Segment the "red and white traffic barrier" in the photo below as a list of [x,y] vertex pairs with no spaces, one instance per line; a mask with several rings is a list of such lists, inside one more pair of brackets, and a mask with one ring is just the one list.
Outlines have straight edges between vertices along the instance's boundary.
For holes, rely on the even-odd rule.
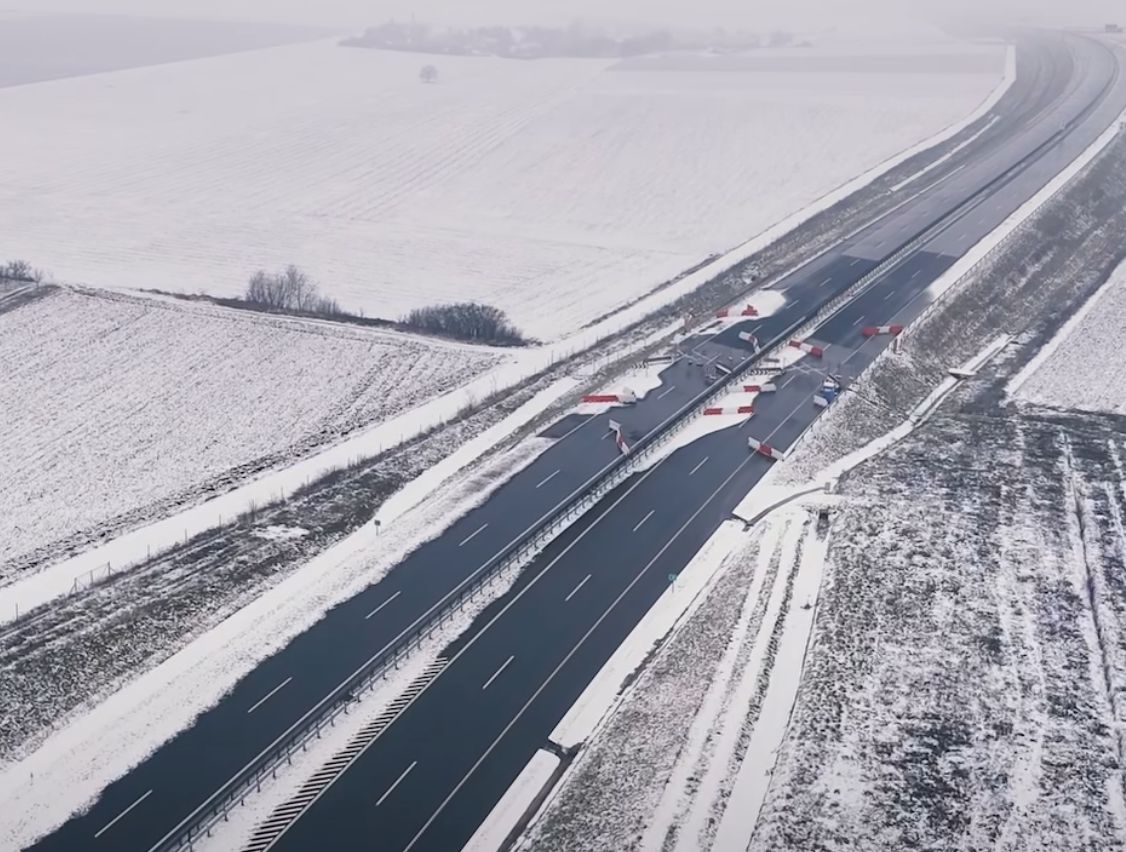
[[780,461],[784,460],[784,453],[768,444],[752,437],[748,439],[748,445],[752,451],[764,456]]
[[741,405],[739,406],[717,406],[707,407],[703,409],[703,415],[749,415],[755,413],[752,405]]
[[608,422],[610,431],[615,435],[615,443],[620,453],[624,455],[630,453],[630,448],[623,437],[621,424],[611,418]]
[[753,306],[749,304],[741,308],[735,307],[724,308],[716,312],[716,318],[725,318],[738,316],[741,317],[751,317],[758,316],[758,311]]
[[822,357],[824,354],[824,348],[798,340],[789,340],[789,346],[799,349],[814,357]]
[[614,394],[589,394],[581,396],[581,402],[586,403],[611,403],[632,404],[637,402],[637,396],[631,389],[624,389],[622,392]]
[[749,384],[743,386],[743,391],[749,393],[761,393],[774,392],[778,389],[774,383],[764,383],[762,384]]
[[899,335],[903,330],[905,326],[898,324],[893,325],[873,326],[863,327],[862,332],[863,336],[868,337],[887,334],[892,335]]
[[738,338],[742,341],[747,342],[751,344],[756,352],[761,348],[757,337],[752,332],[738,332]]

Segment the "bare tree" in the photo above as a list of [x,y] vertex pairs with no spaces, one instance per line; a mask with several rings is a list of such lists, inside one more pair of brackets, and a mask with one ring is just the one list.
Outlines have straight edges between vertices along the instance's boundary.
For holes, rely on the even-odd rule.
[[0,264],[0,280],[24,283],[41,283],[44,275],[42,271],[34,268],[28,262],[17,259],[4,264]]
[[428,84],[437,82],[438,76],[438,69],[433,65],[425,65],[420,72],[420,78],[423,82]]
[[271,310],[292,311],[330,315],[339,315],[343,313],[336,300],[320,295],[318,287],[303,271],[292,264],[279,273],[270,273],[260,270],[249,279],[245,294],[245,301]]

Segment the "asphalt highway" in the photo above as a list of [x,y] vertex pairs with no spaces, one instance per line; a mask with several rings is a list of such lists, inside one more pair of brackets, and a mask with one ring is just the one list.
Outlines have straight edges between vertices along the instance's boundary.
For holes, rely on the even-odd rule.
[[[747,451],[748,435],[787,448],[817,415],[812,402],[824,366],[855,376],[889,341],[861,336],[862,326],[908,321],[926,308],[925,288],[966,250],[1028,199],[1097,137],[1126,106],[1126,86],[1115,86],[1098,107],[1044,155],[899,264],[817,329],[813,339],[828,347],[823,364],[804,362],[781,376],[777,393],[759,396],[752,419],[699,439],[623,483],[547,548],[521,576],[515,588],[446,652],[449,666],[277,842],[276,849],[458,850],[613,650],[772,463]],[[702,335],[684,344],[695,356],[676,361],[661,373],[662,384],[637,404],[592,417],[568,417],[547,431],[558,441],[481,505],[414,552],[383,580],[343,604],[241,680],[220,703],[104,792],[95,804],[32,847],[44,850],[151,850],[248,761],[354,670],[534,522],[615,458],[618,451],[606,436],[609,416],[621,421],[633,441],[669,417],[706,386],[704,363],[740,362],[748,353],[737,332],[752,329],[764,341],[778,333],[810,306],[847,289],[912,236],[988,184],[1078,116],[1114,75],[1122,58],[1070,36],[1022,49],[1023,70],[1007,111],[967,150],[902,189],[903,206],[774,285],[789,300],[777,314]]]

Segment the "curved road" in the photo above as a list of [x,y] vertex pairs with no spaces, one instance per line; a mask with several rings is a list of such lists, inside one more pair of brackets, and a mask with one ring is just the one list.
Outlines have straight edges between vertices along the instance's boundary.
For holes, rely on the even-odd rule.
[[[787,448],[816,415],[810,400],[821,376],[800,366],[782,376],[778,393],[756,400],[756,415],[744,423],[697,440],[624,483],[545,550],[521,576],[516,588],[444,654],[451,662],[356,762],[279,838],[276,849],[456,850],[466,840],[607,658],[667,586],[667,576],[683,567],[768,468],[768,459],[747,453],[747,435]],[[368,658],[559,501],[616,457],[613,442],[605,439],[608,416],[621,420],[630,439],[642,435],[693,398],[705,385],[704,369],[682,358],[661,373],[662,385],[637,405],[590,418],[568,417],[545,433],[560,440],[478,507],[414,553],[379,583],[343,604],[248,675],[216,706],[123,778],[110,785],[87,813],[75,817],[32,848],[46,850],[150,850],[162,841],[224,782]],[[1116,84],[1093,111],[1082,114],[1118,71],[1122,58],[1079,38],[1044,38],[1022,49],[1019,79],[991,126],[971,146],[901,190],[902,206],[773,286],[787,294],[787,306],[769,319],[747,322],[688,342],[704,361],[742,360],[748,354],[736,333],[753,328],[762,340],[775,335],[811,306],[847,289],[910,238],[973,195],[1081,115],[1084,119],[1033,163],[896,266],[815,331],[830,365],[854,375],[877,355],[887,338],[862,338],[862,326],[909,321],[926,307],[925,287],[1089,145],[1126,106],[1126,86]]]

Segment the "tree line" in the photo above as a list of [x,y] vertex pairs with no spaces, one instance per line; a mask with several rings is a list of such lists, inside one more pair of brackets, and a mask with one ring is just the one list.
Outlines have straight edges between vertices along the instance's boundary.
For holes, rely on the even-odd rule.
[[40,270],[33,268],[30,263],[19,259],[0,264],[0,281],[20,283],[41,283],[45,274]]
[[[385,323],[407,330],[446,337],[469,342],[505,346],[519,346],[529,342],[509,320],[504,311],[493,306],[476,302],[462,302],[425,307],[412,310],[397,322]],[[335,299],[322,294],[317,284],[304,272],[294,265],[275,273],[259,270],[248,281],[242,301],[247,306],[266,311],[327,318],[369,321],[343,310]]]

